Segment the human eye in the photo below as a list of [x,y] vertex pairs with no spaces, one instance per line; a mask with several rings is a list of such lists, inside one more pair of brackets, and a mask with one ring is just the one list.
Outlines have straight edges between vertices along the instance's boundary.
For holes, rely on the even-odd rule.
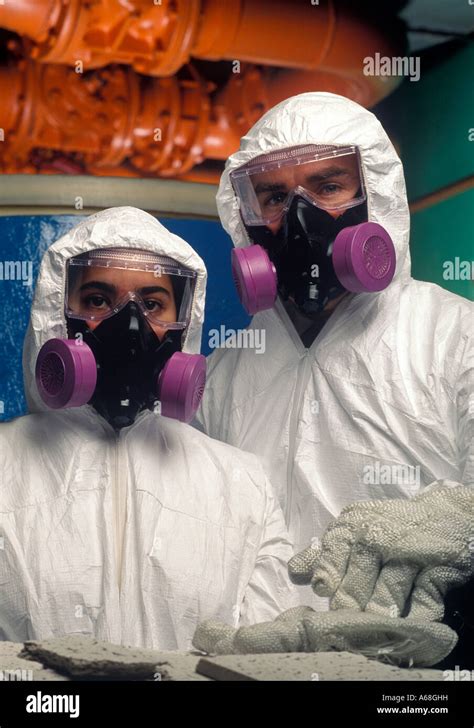
[[329,196],[340,193],[343,188],[338,184],[330,182],[325,184],[320,187],[319,193],[324,195]]
[[265,197],[263,203],[265,207],[272,207],[281,206],[284,202],[288,194],[284,192],[274,192],[269,195]]
[[163,301],[159,299],[145,299],[144,304],[147,310],[154,313],[161,312],[166,308]]
[[91,311],[102,311],[107,309],[110,305],[110,300],[101,294],[89,294],[82,299],[82,303],[84,307]]

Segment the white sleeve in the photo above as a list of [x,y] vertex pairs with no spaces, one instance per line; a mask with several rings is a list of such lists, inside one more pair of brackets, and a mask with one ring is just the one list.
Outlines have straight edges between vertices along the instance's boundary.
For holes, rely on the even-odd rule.
[[[438,479],[430,483],[423,491],[427,492],[440,486],[453,487],[464,485],[474,487],[474,352],[472,332],[473,315],[469,314],[463,318],[459,327],[460,335],[452,347],[452,355],[445,368],[444,379],[449,382],[454,404],[457,460],[456,464],[459,475],[459,479]],[[453,367],[453,361],[460,363]]]
[[297,589],[289,579],[287,563],[295,552],[286,530],[283,513],[274,495],[270,483],[266,479],[266,504],[262,537],[253,572],[246,589],[240,613],[239,626],[253,624],[274,619],[282,612],[289,608],[299,604],[299,597]]

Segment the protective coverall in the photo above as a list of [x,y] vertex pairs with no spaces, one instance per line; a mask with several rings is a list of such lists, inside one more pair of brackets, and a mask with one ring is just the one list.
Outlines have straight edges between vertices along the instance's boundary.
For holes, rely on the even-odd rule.
[[[258,156],[297,145],[355,145],[359,150],[367,195],[368,220],[384,226],[394,242],[397,259],[396,273],[388,288],[378,293],[346,294],[309,347],[305,347],[279,298],[273,308],[254,315],[249,328],[266,330],[266,351],[261,354],[250,348],[216,350],[209,358],[206,394],[198,415],[198,426],[213,437],[259,455],[277,493],[296,551],[313,543],[316,549],[320,539],[345,506],[356,502],[412,498],[429,485],[439,481],[468,485],[474,482],[472,304],[432,283],[414,280],[410,274],[409,215],[402,164],[379,121],[372,113],[346,98],[326,93],[307,93],[286,100],[266,113],[242,139],[241,148],[228,159],[216,199],[221,221],[237,248],[251,244],[229,176],[234,170]],[[301,603],[325,610],[327,606],[306,586],[299,589]]]
[[256,456],[213,440],[189,426],[145,409],[130,426],[116,432],[90,404],[57,411],[48,410],[38,395],[35,382],[35,362],[41,346],[52,337],[67,338],[64,304],[66,260],[87,251],[111,246],[152,251],[169,257],[198,273],[189,325],[183,339],[182,352],[199,353],[205,298],[206,272],[203,262],[190,246],[145,212],[129,207],[109,209],[87,218],[50,247],[43,257],[24,347],[24,380],[30,414],[0,425],[0,639],[18,641],[80,633],[114,643],[163,649],[188,649],[197,622],[212,615],[230,623],[250,623],[274,616],[293,602],[286,564],[293,551],[285,533],[283,516]]

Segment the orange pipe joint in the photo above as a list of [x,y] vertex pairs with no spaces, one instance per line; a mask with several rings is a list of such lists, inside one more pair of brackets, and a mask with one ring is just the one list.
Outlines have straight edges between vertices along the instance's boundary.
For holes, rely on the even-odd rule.
[[111,66],[82,75],[67,66],[48,65],[22,60],[18,65],[0,69],[0,88],[7,103],[0,105],[0,126],[5,132],[5,143],[2,147],[3,167],[14,168],[17,161],[27,165],[32,150],[36,150],[34,159],[49,163],[50,151],[74,155],[77,162],[88,168],[115,167],[127,160],[139,171],[167,176],[176,176],[187,172],[204,160],[205,140],[209,124],[210,102],[207,86],[191,68],[185,78],[145,79],[124,66]]
[[15,0],[12,3],[8,1],[0,5],[0,27],[14,31],[20,35],[25,36],[38,43],[46,41],[52,30],[61,18],[63,7],[62,0]]
[[0,6],[0,26],[27,36],[35,42],[31,52],[39,61],[72,64],[81,59],[89,70],[115,62],[130,65],[138,72],[156,76],[173,76],[191,57],[209,60],[230,60],[299,69],[324,71],[339,76],[352,76],[362,71],[363,59],[377,51],[386,56],[402,51],[387,35],[345,9],[336,9],[333,0],[320,0],[320,4],[282,0],[235,0],[162,0],[156,5],[150,0],[88,0],[16,0]]

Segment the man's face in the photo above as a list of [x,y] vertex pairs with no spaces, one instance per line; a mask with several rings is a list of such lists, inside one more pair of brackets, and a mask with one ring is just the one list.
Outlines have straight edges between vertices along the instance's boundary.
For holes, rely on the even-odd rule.
[[[90,266],[85,271],[69,294],[69,308],[84,316],[90,315],[94,316],[106,314],[131,291],[140,295],[148,309],[164,321],[172,323],[177,321],[177,315],[176,304],[170,276],[165,274],[158,276],[149,271],[136,271]],[[147,320],[160,341],[165,336],[166,329]],[[93,331],[101,322],[88,320],[87,325]]]
[[252,175],[252,181],[263,217],[278,217],[275,221],[266,225],[275,234],[283,224],[283,215],[278,216],[282,212],[289,193],[297,186],[302,186],[309,192],[317,204],[321,206],[335,219],[345,211],[330,208],[332,203],[334,207],[357,196],[361,184],[359,174],[359,166],[356,153],[347,155],[298,165],[286,166],[268,172]]

